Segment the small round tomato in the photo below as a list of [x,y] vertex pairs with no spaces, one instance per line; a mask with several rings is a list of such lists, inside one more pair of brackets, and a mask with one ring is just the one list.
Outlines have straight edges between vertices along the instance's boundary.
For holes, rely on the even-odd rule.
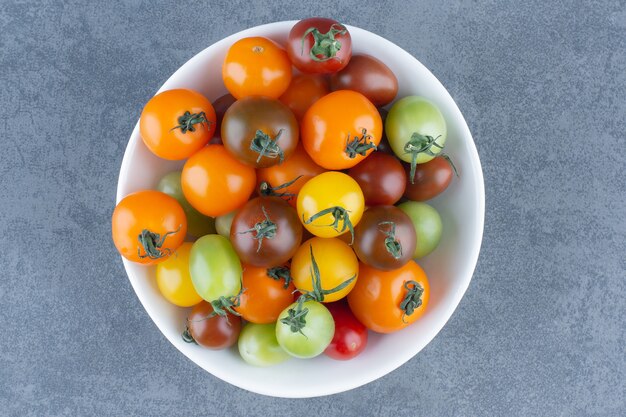
[[288,107],[279,101],[262,97],[247,97],[236,102],[227,110],[222,123],[222,140],[227,150],[240,161],[256,168],[262,168],[280,164],[294,152],[299,140],[299,131],[296,118]]
[[230,93],[221,96],[212,103],[216,114],[216,124],[214,136],[210,143],[221,144],[221,126],[224,115],[228,109],[236,100]]
[[354,250],[361,261],[375,268],[382,270],[391,270],[396,269],[404,265],[413,257],[416,247],[416,233],[411,218],[396,206],[375,206],[365,211],[361,220],[355,229]]
[[183,334],[183,340],[190,343],[194,342],[203,347],[214,350],[224,349],[234,345],[237,341],[241,330],[241,318],[228,312],[225,315],[215,314],[213,307],[210,303],[203,301],[194,307],[187,320],[187,328]]
[[163,261],[168,257],[183,243],[187,230],[187,221],[183,208],[175,199],[159,191],[147,190],[130,194],[121,200],[114,210],[112,217],[112,236],[114,244],[121,255],[131,261],[143,264],[153,264]]
[[355,318],[344,299],[342,301],[331,303],[325,305],[330,312],[335,323],[335,332],[332,340],[324,352],[328,356],[336,360],[348,360],[353,358],[360,354],[365,348],[367,344],[368,334],[367,328]]
[[162,92],[153,97],[145,106],[140,117],[140,134],[145,144],[151,152],[162,158],[170,160],[177,160],[186,159],[207,144],[214,134],[216,117],[213,107],[208,99],[196,91],[185,89],[176,89]]
[[316,176],[326,171],[326,170],[315,164],[305,151],[303,147],[299,144],[293,154],[281,164],[257,170],[257,184],[259,194],[263,196],[274,196],[282,198],[294,207],[296,207],[297,195],[306,182]]
[[289,269],[285,267],[276,267],[268,269],[263,267],[257,267],[245,265],[243,269],[243,275],[242,284],[245,289],[239,297],[239,304],[235,309],[245,320],[255,323],[274,323],[283,310],[293,303],[294,299],[293,293],[295,289],[289,273]]
[[346,296],[355,285],[359,271],[359,264],[356,256],[351,248],[344,242],[338,239],[328,239],[316,237],[307,241],[299,247],[291,262],[291,275],[297,289],[302,293],[314,292],[316,283],[315,273],[319,270],[319,284],[324,297],[317,301],[329,302],[336,301]]
[[308,181],[299,192],[297,202],[297,208],[298,216],[308,231],[314,235],[327,238],[336,237],[348,232],[352,234],[353,228],[360,221],[364,208],[364,199],[363,194],[357,182],[346,174],[332,171],[323,173]]
[[408,201],[398,205],[398,208],[404,212],[410,217],[415,229],[417,241],[415,252],[413,257],[419,259],[431,253],[438,245],[440,241],[442,233],[442,223],[441,218],[436,209],[425,203]]
[[275,99],[279,97],[287,90],[292,76],[291,63],[285,50],[271,40],[263,37],[251,37],[241,39],[233,44],[227,52],[222,69],[223,80],[226,87],[233,96],[238,99],[254,95],[260,95]]
[[426,275],[422,268],[414,261],[410,261],[401,268],[390,271],[380,271],[364,264],[360,264],[360,275],[355,287],[348,296],[348,301],[350,308],[358,320],[369,329],[379,333],[391,333],[399,330],[414,322],[423,315],[427,307],[430,294],[430,286]]
[[365,200],[365,204],[369,206],[384,205],[393,205],[401,198],[405,190],[407,180],[405,172],[403,167],[399,160],[393,156],[379,152],[375,152],[358,165],[350,169],[348,173],[359,185],[363,192]]
[[275,324],[262,324],[248,323],[243,328],[239,336],[238,345],[238,349],[241,356],[246,363],[256,366],[265,367],[275,365],[283,362],[289,359],[290,355],[285,352],[279,345],[276,337]]
[[330,170],[339,170],[351,168],[360,162],[374,150],[380,141],[382,133],[382,122],[379,112],[367,98],[359,93],[347,90],[340,90],[329,94],[316,101],[308,110],[303,119],[301,128],[303,145],[310,156],[319,165]]
[[[330,343],[334,335],[335,327],[332,315],[324,305],[316,301],[311,300],[301,304],[297,302],[285,309],[280,315],[276,325],[276,337],[279,344],[286,352],[292,356],[300,358],[311,358],[317,356],[323,352]],[[297,322],[296,326],[291,323]]]
[[232,224],[234,218],[237,213],[237,209],[233,211],[228,213],[221,216],[216,217],[215,224],[217,233],[229,239],[230,239],[230,232]]
[[190,157],[183,167],[181,180],[183,192],[185,197],[193,207],[203,214],[214,217],[228,213],[239,207],[245,203],[254,190],[256,182],[256,174],[254,169],[237,161],[222,145],[209,145]]
[[397,94],[398,88],[398,82],[396,77],[392,71],[381,61],[369,55],[353,55],[348,65],[339,72],[332,75],[331,80],[331,88],[333,91],[340,90],[351,90],[359,92],[369,99],[376,106],[385,106],[394,100]]
[[296,117],[298,121],[301,121],[309,107],[319,99],[329,93],[328,81],[323,76],[306,74],[300,74],[293,77],[288,89],[280,98],[280,101],[289,107]]
[[[442,156],[437,156],[430,161],[422,164],[417,165],[413,182],[407,180],[406,189],[403,196],[413,201],[425,201],[433,198],[442,193],[450,184],[454,175],[454,170],[449,160]],[[407,177],[410,173],[410,167],[405,166]]]
[[177,250],[174,254],[164,261],[158,264],[156,270],[156,279],[159,290],[164,297],[171,303],[181,307],[189,307],[198,303],[203,300],[196,292],[193,285],[189,271],[189,260],[192,243],[186,241]]
[[284,264],[292,257],[302,240],[302,226],[294,209],[287,202],[275,197],[259,197],[251,200],[238,211],[233,220],[230,232],[230,239],[237,253],[243,262],[254,266],[271,267]]
[[350,34],[346,27],[336,21],[331,19],[315,17],[302,20],[295,24],[289,34],[287,46],[289,57],[297,69],[305,73],[332,73],[343,69],[349,62],[352,54]]

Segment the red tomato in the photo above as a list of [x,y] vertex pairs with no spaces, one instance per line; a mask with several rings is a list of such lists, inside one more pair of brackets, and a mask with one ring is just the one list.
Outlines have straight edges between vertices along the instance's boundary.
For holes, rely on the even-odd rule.
[[[405,197],[413,201],[425,201],[433,198],[442,193],[450,184],[454,175],[453,165],[443,156],[437,156],[430,161],[422,164],[417,164],[414,178],[412,183],[408,179],[406,182],[406,189],[404,193]],[[407,179],[410,173],[410,165],[405,165]]]
[[324,352],[328,356],[337,360],[348,360],[353,358],[360,354],[365,348],[368,340],[368,332],[366,327],[358,321],[349,308],[344,299],[340,301],[325,304],[332,315],[335,323],[335,331],[334,336],[330,344]]
[[384,205],[392,205],[399,201],[405,191],[407,179],[404,169],[400,161],[396,157],[380,152],[375,152],[367,158],[361,163],[350,169],[348,173],[359,185],[363,192],[365,200],[365,204],[369,206]]
[[221,135],[221,124],[224,116],[229,107],[237,100],[229,93],[222,96],[215,100],[212,104],[214,108],[216,116],[216,126],[214,136],[209,143],[222,144]]

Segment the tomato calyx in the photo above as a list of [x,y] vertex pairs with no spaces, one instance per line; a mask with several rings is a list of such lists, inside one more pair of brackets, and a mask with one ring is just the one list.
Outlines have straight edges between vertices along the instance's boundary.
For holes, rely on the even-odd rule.
[[407,291],[407,293],[400,304],[400,309],[403,311],[402,320],[406,324],[405,317],[413,314],[414,310],[418,308],[422,305],[422,296],[424,292],[424,288],[420,284],[413,280],[409,280],[404,283],[404,287]]
[[[378,222],[379,229],[386,237],[384,241],[386,250],[393,256],[395,260],[402,258],[402,246],[396,238],[396,224],[391,221],[384,221],[379,223]],[[388,230],[384,230],[381,228],[385,226],[389,226]]]
[[284,161],[284,154],[277,142],[282,134],[283,129],[279,130],[278,134],[273,138],[261,130],[260,129],[256,131],[255,135],[250,144],[250,150],[258,153],[259,155],[256,161],[258,164],[263,156],[265,156],[272,159],[279,158],[279,164]]
[[274,238],[276,234],[278,229],[277,225],[271,220],[264,206],[261,207],[264,216],[266,218],[258,222],[251,228],[244,231],[238,232],[238,234],[255,233],[254,237],[252,238],[258,240],[257,254],[261,250],[263,239],[269,239]]
[[[350,231],[351,235],[351,241],[350,245],[354,244],[354,228],[350,220],[349,215],[349,211],[344,208],[340,206],[335,206],[320,211],[307,219],[305,219],[303,214],[303,221],[306,226],[311,223],[317,219],[330,213],[333,217],[333,223],[326,225],[318,225],[321,227],[331,227],[340,234],[344,233],[346,229]],[[340,230],[339,226],[339,222],[343,222]]]
[[[306,37],[310,34],[313,35],[314,43],[309,51],[309,55],[312,60],[318,62],[323,62],[331,59],[335,59],[338,52],[342,47],[341,42],[334,38],[337,35],[343,35],[347,33],[347,29],[342,24],[333,24],[327,33],[322,33],[315,27],[308,28],[303,34],[302,39],[301,55],[304,54],[304,45]],[[322,55],[322,59],[318,57]]]
[[[148,258],[154,260],[162,258],[170,255],[171,251],[169,248],[161,250],[166,238],[170,235],[178,233],[183,225],[179,225],[178,229],[166,233],[162,236],[147,229],[142,230],[141,234],[138,236],[138,240],[141,246],[138,250],[138,255],[140,259]],[[141,255],[141,248],[143,248],[145,254]]]
[[424,153],[430,156],[436,156],[438,153],[433,152],[433,148],[443,149],[443,147],[437,143],[438,136],[435,138],[429,135],[425,135],[415,132],[412,135],[410,140],[404,145],[404,152],[412,155],[410,175],[410,180],[411,184],[414,184],[414,180],[417,162],[417,156],[422,153]]
[[296,194],[285,192],[277,192],[280,190],[288,187],[292,185],[302,177],[302,175],[300,175],[290,181],[275,187],[272,187],[270,183],[266,181],[262,181],[259,186],[259,193],[261,196],[268,197],[272,196],[281,198],[288,197],[284,200],[289,200],[297,195]]
[[355,136],[351,141],[349,133],[346,141],[346,145],[345,152],[349,158],[354,159],[357,155],[365,156],[368,150],[372,149],[376,150],[377,146],[370,140],[372,136],[368,134],[366,129],[362,129],[362,136]]
[[267,276],[277,281],[284,280],[283,288],[285,289],[289,288],[292,278],[289,268],[283,266],[280,266],[267,269]]
[[179,125],[175,126],[170,130],[180,129],[183,134],[190,132],[194,132],[196,129],[195,124],[205,124],[209,126],[211,122],[207,118],[205,112],[193,113],[186,111],[183,115],[178,118]]
[[199,345],[198,344],[191,334],[188,324],[185,328],[185,329],[181,335],[182,336],[182,340],[187,343],[193,343],[197,345]]
[[450,165],[458,179],[459,175],[457,169],[452,160],[447,154],[440,154],[441,157]]

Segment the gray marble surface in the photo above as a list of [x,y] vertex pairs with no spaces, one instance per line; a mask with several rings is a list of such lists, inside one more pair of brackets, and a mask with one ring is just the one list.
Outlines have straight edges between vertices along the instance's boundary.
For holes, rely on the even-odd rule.
[[[315,2],[297,6],[275,0],[261,2],[41,1],[0,1],[0,268],[0,416],[137,416],[176,415],[283,416],[300,415],[341,416],[626,415],[626,171],[626,3],[622,1],[534,1]],[[221,382],[189,361],[166,341],[138,302],[110,240],[109,221],[113,206],[118,172],[126,142],[144,103],[173,71],[201,49],[231,33],[258,24],[323,14],[380,34],[414,54],[443,82],[459,105],[473,133],[483,164],[486,186],[486,222],[483,246],[474,279],[454,316],[438,336],[413,360],[380,380],[350,392],[318,399],[285,400],[255,395]]]

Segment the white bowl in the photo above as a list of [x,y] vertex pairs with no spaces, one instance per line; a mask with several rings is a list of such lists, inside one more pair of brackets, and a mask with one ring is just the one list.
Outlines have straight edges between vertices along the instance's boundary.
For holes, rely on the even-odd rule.
[[[424,316],[410,327],[391,335],[379,335],[371,332],[366,350],[352,361],[335,361],[322,355],[310,360],[293,359],[275,367],[259,368],[248,365],[240,358],[236,348],[222,351],[210,351],[182,341],[181,335],[188,310],[173,306],[160,295],[156,285],[154,267],[141,266],[123,259],[125,269],[136,294],[153,321],[170,342],[192,361],[222,380],[253,392],[278,397],[312,397],[342,392],[365,384],[383,376],[408,361],[430,342],[450,318],[469,285],[477,260],[482,238],[484,219],[484,185],[480,161],[469,129],[460,111],[447,91],[431,72],[412,56],[388,40],[362,29],[348,26],[353,41],[353,52],[370,54],[382,60],[393,70],[399,81],[398,98],[410,95],[423,95],[438,105],[447,121],[448,133],[446,152],[453,159],[460,174],[443,194],[429,202],[438,209],[443,221],[443,235],[439,247],[430,255],[419,262],[428,274],[431,286],[430,303]],[[227,50],[237,39],[252,36],[264,36],[284,44],[288,33],[296,21],[287,21],[258,26],[230,36],[210,46],[192,58],[173,74],[158,92],[176,88],[189,88],[199,91],[212,101],[226,92],[221,79],[221,66]],[[117,201],[132,192],[144,189],[154,189],[162,175],[182,166],[182,162],[165,161],[151,154],[141,140],[137,123],[130,138],[121,166],[117,194]]]

